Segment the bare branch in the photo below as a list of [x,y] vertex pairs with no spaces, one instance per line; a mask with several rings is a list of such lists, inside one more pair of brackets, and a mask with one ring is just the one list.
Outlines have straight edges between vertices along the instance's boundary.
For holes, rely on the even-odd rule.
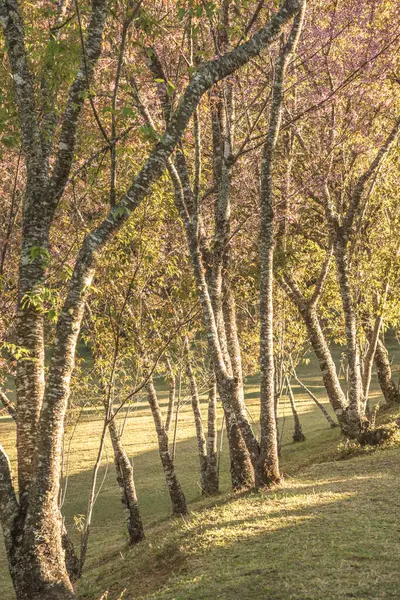
[[17,412],[14,405],[4,392],[4,391],[0,389],[0,399],[6,409],[11,417],[15,420],[17,420]]
[[309,302],[309,306],[315,306],[317,303],[321,295],[327,276],[328,276],[330,264],[333,252],[333,246],[331,246],[328,252],[325,260],[321,268],[315,287],[315,289]]
[[368,181],[380,166],[387,155],[395,140],[399,132],[400,126],[400,116],[396,121],[390,133],[374,159],[366,171],[359,177],[350,201],[350,204],[343,222],[343,228],[347,236],[349,233],[360,205],[365,186]]

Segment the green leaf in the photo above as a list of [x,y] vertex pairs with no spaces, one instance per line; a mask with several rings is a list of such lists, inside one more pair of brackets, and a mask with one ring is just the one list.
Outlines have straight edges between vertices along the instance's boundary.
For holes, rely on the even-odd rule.
[[49,261],[51,257],[49,251],[45,248],[38,246],[32,246],[29,251],[30,261],[31,262],[33,262],[36,258],[40,258],[44,261],[42,262],[47,262]]
[[131,106],[125,106],[122,111],[122,116],[126,118],[127,117],[133,117],[135,116],[135,112]]
[[115,208],[113,212],[113,217],[117,219],[124,216],[128,215],[128,217],[131,213],[130,209],[128,207],[124,206],[119,206]]

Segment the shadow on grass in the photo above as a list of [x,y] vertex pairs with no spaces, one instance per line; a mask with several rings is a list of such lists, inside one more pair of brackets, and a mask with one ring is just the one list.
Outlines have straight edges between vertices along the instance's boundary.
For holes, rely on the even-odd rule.
[[[269,493],[256,493],[219,499],[214,506],[193,515],[188,522],[160,535],[158,531],[150,534],[150,547],[133,549],[118,565],[118,578],[114,574],[115,566],[114,558],[103,564],[101,576],[97,580],[98,591],[110,590],[109,600],[115,600],[125,588],[124,600],[133,600],[144,596],[164,600],[232,599],[323,600],[354,598],[361,600],[380,600],[399,597],[398,570],[397,565],[400,543],[396,527],[397,509],[389,500],[400,491],[399,450],[353,460],[353,464],[331,463],[327,474],[327,465],[320,465],[295,483]],[[83,598],[96,598],[95,592],[86,590]]]
[[[111,449],[108,448],[108,468],[101,466],[98,481],[103,483],[94,511],[93,522],[86,569],[81,586],[87,591],[85,597],[95,598],[97,593],[104,591],[105,581],[100,571],[118,557],[118,564],[115,568],[120,569],[121,561],[127,550],[127,535],[113,463]],[[153,537],[159,527],[166,527],[165,522],[171,514],[170,502],[158,454],[158,450],[154,448],[147,451],[135,452],[138,446],[143,448],[146,440],[142,437],[135,443],[136,428],[135,421],[138,415],[134,414],[126,432],[125,445],[130,455],[134,455],[135,479],[141,512],[148,534]],[[331,430],[316,406],[312,405],[304,416],[304,429],[307,439],[303,444],[292,444],[291,439],[293,425],[292,416],[285,417],[285,426],[281,460],[283,471],[294,474],[314,461],[331,459],[339,438],[338,432]],[[199,466],[196,441],[194,437],[177,442],[177,452],[176,463],[177,473],[191,508],[201,508],[214,503],[221,505],[237,500],[237,496],[227,495],[215,500],[201,498],[199,482]],[[87,468],[69,476],[66,500],[63,510],[66,518],[67,527],[75,544],[79,543],[79,533],[74,526],[74,521],[77,516],[85,514],[92,470]],[[229,460],[225,441],[221,462],[221,491],[225,494],[230,491]],[[96,442],[95,422],[89,422],[84,424],[88,432]],[[171,573],[168,561],[163,570],[167,579]],[[5,558],[3,554],[0,558],[0,569],[6,568]],[[92,459],[92,452],[83,464],[90,464]],[[76,452],[80,454],[85,454],[79,443]],[[140,408],[147,411],[144,416],[149,417],[147,407],[144,403]],[[9,584],[5,584],[4,595],[9,589]],[[146,431],[150,431],[146,422]],[[162,562],[160,555],[157,560]]]
[[[124,443],[128,454],[134,457],[135,482],[142,516],[147,529],[169,518],[171,514],[170,501],[155,441],[154,427],[149,418],[147,403],[143,402],[138,413],[134,412],[129,418]],[[106,543],[108,553],[118,553],[126,548],[127,540],[126,528],[120,500],[119,489],[116,482],[111,447],[108,443],[108,467],[102,466],[99,471],[98,480],[102,487],[95,506],[87,563],[87,571],[104,559]],[[77,462],[76,472],[68,476],[66,500],[63,509],[68,530],[75,544],[79,544],[79,533],[75,526],[75,520],[86,513],[92,472],[91,468],[98,445],[97,430],[100,426],[101,419],[82,421],[82,430],[74,441],[70,459],[72,467]],[[324,418],[316,407],[312,405],[304,416],[304,429],[308,439],[305,443],[294,445],[291,441],[292,417],[280,418],[281,423],[285,422],[282,456],[282,464],[284,472],[292,464],[291,472],[298,472],[300,465],[305,466],[315,459],[315,446],[325,442],[325,448],[330,447],[326,442],[326,436],[330,436],[334,448],[337,438],[325,423]],[[196,439],[191,437],[177,442],[176,453],[176,469],[188,502],[192,506],[203,506],[214,501],[201,498],[199,479],[199,464]],[[229,460],[227,444],[225,438],[220,466],[221,492],[225,494],[230,492]],[[7,572],[5,555],[3,546],[0,551],[1,589],[6,594],[10,589],[10,582]],[[191,421],[190,407],[186,407],[186,416],[182,413],[182,418]],[[14,427],[14,423],[6,421],[1,427]],[[136,451],[147,446],[151,446],[152,450]]]

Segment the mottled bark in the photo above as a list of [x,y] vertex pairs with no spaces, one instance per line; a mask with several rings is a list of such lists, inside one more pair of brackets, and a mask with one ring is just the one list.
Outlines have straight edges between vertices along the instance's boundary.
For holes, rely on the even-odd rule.
[[400,126],[400,119],[397,117],[395,124],[373,160],[367,168],[356,181],[348,202],[348,206],[343,217],[335,204],[335,198],[332,194],[327,180],[323,188],[323,198],[326,220],[332,240],[338,280],[345,322],[346,349],[349,372],[349,403],[345,411],[345,423],[341,423],[342,432],[348,437],[361,440],[367,436],[370,425],[364,414],[364,399],[361,373],[360,358],[358,349],[357,320],[350,282],[349,255],[348,246],[352,235],[355,218],[360,214],[360,208],[366,185],[382,163],[398,134]]
[[[398,387],[392,377],[391,365],[387,349],[384,343],[380,337],[377,337],[376,348],[374,357],[377,376],[383,394],[386,402],[390,406],[394,406],[400,402],[400,393]],[[363,326],[368,339],[371,340],[373,336],[373,328],[369,322],[364,321]]]
[[204,493],[207,495],[213,495],[218,493],[219,487],[218,459],[217,440],[217,391],[214,373],[210,368],[209,394],[208,401],[208,420],[207,443],[207,467],[204,485]]
[[76,581],[79,577],[80,569],[80,561],[75,549],[74,545],[68,533],[63,520],[62,533],[62,547],[65,553],[65,561],[68,574],[71,581],[72,582]]
[[170,360],[167,357],[166,361],[168,369],[169,387],[167,414],[165,421],[165,429],[167,434],[169,434],[172,422],[174,412],[176,389],[176,381],[175,377]]
[[283,93],[283,87],[286,69],[290,59],[297,46],[303,23],[306,5],[304,0],[299,6],[299,10],[294,19],[293,27],[286,44],[282,46],[276,63],[275,76],[273,84],[268,133],[263,149],[261,167],[260,206],[261,211],[260,232],[260,369],[261,373],[260,394],[260,427],[261,433],[260,450],[256,473],[256,482],[258,486],[269,485],[280,482],[276,420],[275,415],[273,321],[273,262],[275,241],[274,236],[274,194],[273,175],[275,152],[282,119]]
[[260,265],[261,270],[260,281],[260,368],[261,372],[260,391],[260,428],[261,432],[260,451],[256,483],[260,486],[278,483],[280,479],[275,411],[274,369],[273,328],[273,216],[272,205],[269,210],[262,210],[261,236],[263,240],[260,245],[261,260]]
[[120,489],[122,506],[126,516],[129,539],[129,544],[135,544],[143,540],[145,536],[142,520],[140,515],[133,475],[133,468],[122,442],[114,419],[112,413],[108,427],[114,453],[114,462],[116,470],[117,480]]
[[200,485],[203,494],[205,492],[207,467],[208,460],[207,455],[207,448],[206,439],[204,433],[203,425],[200,407],[200,402],[196,380],[190,360],[189,346],[187,338],[185,338],[186,362],[186,373],[189,381],[190,389],[192,410],[193,412],[195,424],[198,452],[200,464]]
[[13,567],[11,560],[11,555],[13,547],[13,538],[14,522],[19,513],[19,507],[13,482],[10,463],[8,457],[0,443],[0,503],[1,509],[0,518],[4,536],[8,559],[10,564],[10,568]]
[[155,388],[153,383],[150,379],[146,386],[148,394],[148,398],[156,430],[158,442],[159,452],[172,505],[173,515],[186,515],[188,512],[185,497],[179,481],[176,475],[173,461],[170,454],[168,436],[165,430]]
[[386,401],[389,406],[393,406],[400,403],[400,394],[399,389],[392,377],[391,364],[389,358],[388,352],[385,345],[381,339],[378,339],[375,355],[375,365],[379,383]]
[[347,401],[344,393],[341,387],[336,368],[318,316],[317,308],[315,302],[309,302],[305,300],[293,279],[287,274],[284,278],[279,280],[280,284],[297,308],[307,328],[307,332],[321,371],[323,380],[328,396],[330,402],[341,427],[343,432],[346,428],[346,413]]

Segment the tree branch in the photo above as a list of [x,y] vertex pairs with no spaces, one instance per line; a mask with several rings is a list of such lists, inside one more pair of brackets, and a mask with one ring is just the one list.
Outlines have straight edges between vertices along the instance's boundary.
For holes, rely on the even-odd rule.
[[343,228],[346,235],[349,233],[360,205],[365,186],[368,181],[379,167],[389,151],[398,134],[400,127],[400,116],[396,121],[390,133],[367,170],[359,177],[350,201],[349,207],[343,221]]
[[328,276],[330,264],[333,252],[333,247],[332,244],[328,252],[325,260],[321,268],[315,287],[314,291],[309,301],[309,305],[314,306],[316,305],[321,295],[327,276]]
[[77,124],[85,98],[85,92],[89,91],[88,87],[93,80],[94,70],[101,52],[102,37],[107,15],[107,0],[92,0],[92,11],[85,44],[82,50],[82,59],[76,76],[69,90],[69,96],[63,118],[56,161],[49,186],[51,201],[51,217],[67,182],[72,164],[76,139]]
[[[0,19],[7,45],[8,54],[14,86],[17,108],[22,134],[22,143],[27,169],[28,183],[37,182],[38,177],[43,177],[45,170],[45,161],[42,153],[41,136],[34,91],[33,78],[28,62],[22,20],[16,0],[0,0]],[[46,183],[43,179],[42,186]]]
[[16,421],[17,419],[17,412],[14,405],[9,399],[4,392],[0,388],[0,399],[6,409],[11,417]]

